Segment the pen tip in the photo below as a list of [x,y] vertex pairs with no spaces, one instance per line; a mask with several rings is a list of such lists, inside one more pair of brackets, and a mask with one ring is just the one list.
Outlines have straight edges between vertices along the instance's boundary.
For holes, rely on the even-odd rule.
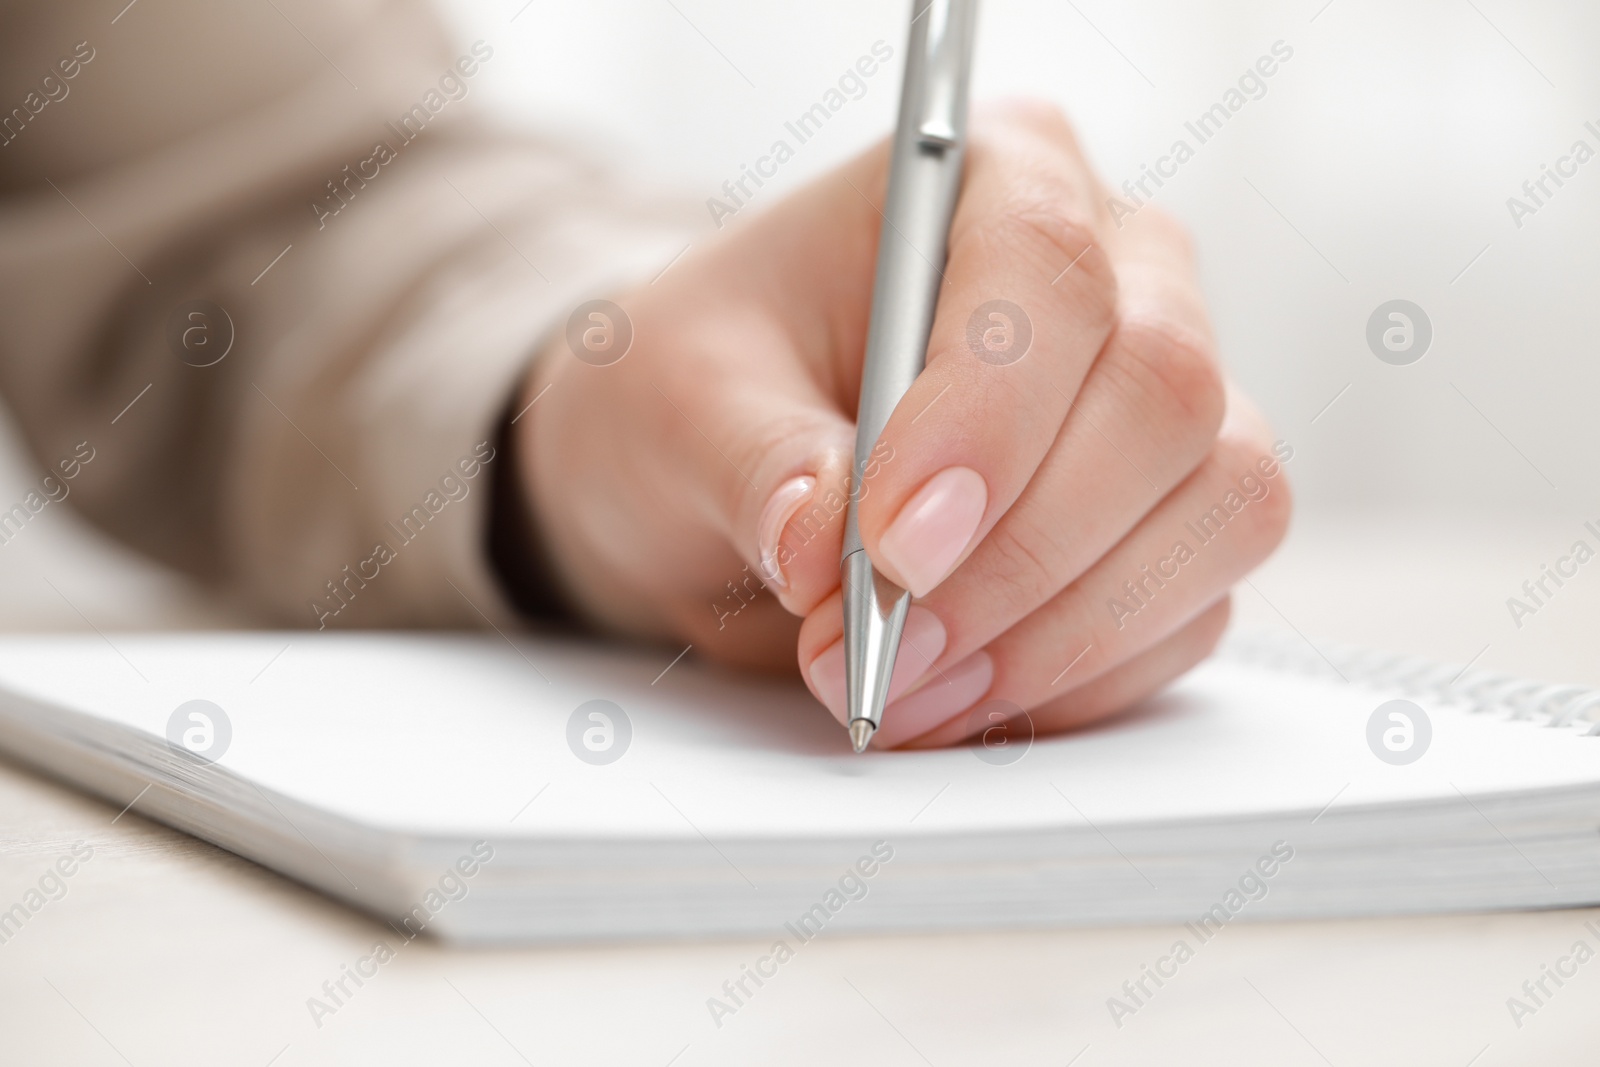
[[856,753],[862,753],[866,748],[876,730],[873,723],[866,719],[858,719],[851,722],[849,728],[850,738]]

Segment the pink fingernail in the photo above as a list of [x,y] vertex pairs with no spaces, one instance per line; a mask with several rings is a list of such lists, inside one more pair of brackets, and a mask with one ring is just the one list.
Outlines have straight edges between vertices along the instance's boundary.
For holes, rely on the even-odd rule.
[[879,542],[879,550],[885,562],[898,573],[914,596],[924,596],[948,576],[976,533],[987,505],[987,487],[982,475],[968,467],[950,467],[934,475],[903,507]]
[[758,521],[759,570],[763,579],[780,589],[787,588],[787,583],[778,558],[783,531],[802,503],[811,496],[817,483],[814,477],[805,475],[791,478],[776,489],[765,506]]
[[[948,640],[946,629],[934,612],[914,604],[908,613],[889,691],[889,700],[893,700],[924,675],[943,652]],[[831,645],[814,660],[808,672],[816,692],[835,717],[844,725],[847,712],[844,648],[842,638]]]
[[921,688],[885,708],[882,724],[871,742],[874,748],[891,748],[931,731],[971,708],[988,692],[994,680],[994,662],[987,652],[979,651],[928,679]]

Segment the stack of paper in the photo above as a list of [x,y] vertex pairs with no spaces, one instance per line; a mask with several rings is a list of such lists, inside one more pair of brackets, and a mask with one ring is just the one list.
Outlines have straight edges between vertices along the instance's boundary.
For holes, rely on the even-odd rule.
[[[472,636],[245,634],[0,639],[0,748],[101,796],[223,846],[414,931],[467,941],[575,940],[751,934],[803,940],[830,931],[1181,921],[1209,930],[1239,919],[1577,905],[1600,902],[1600,737],[1588,736],[1595,697],[1578,689],[1461,678],[1394,658],[1330,654],[1348,682],[1314,656],[1267,645],[1215,658],[1125,717],[1082,732],[1027,742],[1023,723],[983,747],[854,755],[840,726],[799,687],[741,679],[658,654],[538,640]],[[1399,720],[1379,707],[1411,693]]]

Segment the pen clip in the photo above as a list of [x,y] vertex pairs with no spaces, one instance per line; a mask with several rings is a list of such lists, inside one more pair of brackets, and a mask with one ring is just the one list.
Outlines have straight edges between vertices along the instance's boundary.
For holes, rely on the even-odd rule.
[[957,118],[963,49],[961,28],[956,25],[955,0],[931,0],[922,13],[929,19],[924,33],[924,76],[917,133],[920,145],[943,151],[958,146]]

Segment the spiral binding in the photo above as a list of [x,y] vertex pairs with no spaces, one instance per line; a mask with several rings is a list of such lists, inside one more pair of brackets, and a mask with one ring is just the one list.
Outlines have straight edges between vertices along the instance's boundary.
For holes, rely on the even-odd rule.
[[1422,657],[1349,645],[1315,644],[1293,635],[1265,631],[1230,637],[1219,651],[1219,658],[1269,669],[1323,676],[1392,691],[1440,705],[1462,707],[1474,714],[1500,714],[1510,721],[1542,721],[1547,727],[1584,728],[1581,736],[1600,736],[1600,689],[1576,684],[1552,684],[1488,670],[1439,663]]

